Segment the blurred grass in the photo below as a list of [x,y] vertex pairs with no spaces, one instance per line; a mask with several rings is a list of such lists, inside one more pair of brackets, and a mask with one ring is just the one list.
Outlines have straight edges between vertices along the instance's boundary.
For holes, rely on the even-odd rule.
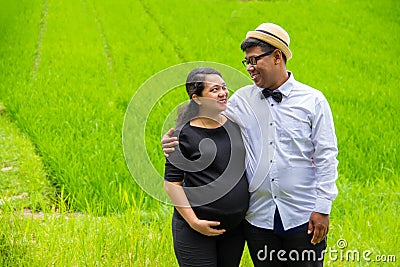
[[79,214],[45,214],[41,217],[26,217],[22,214],[6,214],[0,217],[0,266],[28,266],[32,267],[53,266],[175,266],[176,262],[173,256],[172,247],[169,243],[170,228],[163,226],[156,216],[148,216],[136,208],[127,210],[123,215],[118,215],[98,217]]
[[[224,8],[220,16],[213,16],[209,13],[214,2],[198,2],[185,7],[177,0],[170,3],[174,8],[168,17],[161,1],[141,2],[117,1],[115,2],[76,1],[66,3],[47,1],[26,2],[12,10],[16,12],[9,27],[5,28],[0,53],[2,58],[3,82],[0,86],[1,99],[7,105],[11,118],[31,138],[49,171],[52,182],[65,189],[70,195],[76,209],[94,211],[100,214],[123,211],[119,191],[121,187],[134,198],[139,192],[126,167],[121,147],[121,133],[123,116],[130,98],[143,82],[157,71],[186,60],[207,60],[225,63],[245,71],[240,65],[241,54],[239,47],[246,31],[257,26],[260,22],[244,21],[248,13],[254,15],[253,21],[271,20],[285,26],[291,34],[294,57],[288,65],[297,79],[323,91],[332,105],[339,141],[339,170],[352,180],[365,181],[387,170],[394,172],[399,165],[397,139],[390,137],[400,130],[394,114],[399,113],[399,92],[392,87],[400,79],[393,73],[400,68],[397,61],[389,60],[383,65],[375,48],[382,48],[388,58],[399,50],[394,44],[400,39],[396,30],[398,5],[389,0],[381,3],[357,1],[350,3],[344,1],[246,2],[218,1]],[[154,131],[147,131],[148,150],[154,163],[164,161],[158,145],[161,134],[156,119],[145,124]],[[168,112],[175,107],[175,102],[167,99],[159,112]],[[259,10],[276,10],[265,17]],[[360,127],[370,134],[358,135]],[[305,19],[301,22],[292,19],[299,16]],[[198,14],[202,20],[186,14]],[[375,17],[375,10],[385,6]],[[318,31],[309,25],[319,24]],[[286,13],[292,14],[293,18],[282,16]]]
[[[117,264],[122,262],[132,266],[175,266],[170,231],[170,208],[162,205],[141,191],[129,174],[122,152],[121,135],[124,113],[133,94],[147,79],[159,71],[178,63],[202,60],[224,63],[245,72],[240,63],[243,55],[238,47],[248,31],[266,20],[281,24],[290,33],[293,58],[287,65],[297,79],[323,91],[333,111],[339,147],[339,195],[333,206],[329,244],[333,249],[340,238],[347,239],[350,249],[373,249],[375,254],[396,254],[399,232],[396,219],[399,214],[399,130],[398,115],[400,111],[398,83],[399,63],[396,59],[400,49],[397,44],[400,40],[399,21],[400,7],[398,1],[223,1],[194,1],[189,4],[181,0],[163,1],[96,1],[90,0],[59,2],[44,0],[23,0],[16,2],[0,0],[0,99],[7,108],[7,118],[0,116],[2,132],[20,131],[12,140],[2,137],[1,156],[14,158],[18,153],[29,155],[25,148],[40,156],[21,157],[19,163],[26,168],[23,174],[12,176],[16,168],[0,174],[8,176],[0,182],[3,198],[21,195],[28,188],[29,202],[21,199],[9,206],[11,211],[29,207],[40,210],[49,205],[59,205],[60,212],[83,211],[92,216],[103,215],[100,220],[111,228],[101,228],[96,221],[85,217],[69,218],[49,216],[42,220],[26,220],[8,212],[1,215],[0,258],[6,266],[36,266],[51,265],[53,261],[69,266]],[[161,174],[163,159],[158,145],[161,136],[158,113],[168,114],[184,94],[170,94],[159,101],[146,124],[146,145],[152,161]],[[327,260],[328,266],[364,266],[375,263],[334,262]],[[57,190],[55,203],[48,204],[47,195],[52,195]],[[252,266],[246,251],[242,266]],[[132,231],[136,232],[130,236],[113,228]],[[161,239],[153,239],[139,232],[148,233]],[[7,181],[20,178],[20,184]],[[110,252],[106,256],[99,252],[104,249]],[[51,250],[54,260],[45,252]]]
[[0,200],[0,212],[4,212],[16,210],[22,210],[25,208],[35,211],[50,210],[54,202],[56,195],[56,191],[47,178],[46,171],[40,158],[36,153],[35,148],[27,136],[19,131],[15,124],[11,122],[7,114],[4,106],[0,103]]

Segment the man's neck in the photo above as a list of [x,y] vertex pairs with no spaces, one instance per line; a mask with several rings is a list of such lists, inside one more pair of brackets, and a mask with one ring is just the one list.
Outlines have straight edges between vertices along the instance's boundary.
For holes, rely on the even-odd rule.
[[280,77],[275,84],[275,85],[270,88],[267,88],[271,91],[273,91],[282,86],[290,77],[290,74],[285,68],[284,72],[280,73],[279,76]]

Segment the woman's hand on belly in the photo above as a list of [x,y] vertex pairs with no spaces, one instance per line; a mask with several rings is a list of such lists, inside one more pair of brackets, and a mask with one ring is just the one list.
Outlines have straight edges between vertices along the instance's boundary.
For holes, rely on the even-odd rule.
[[225,229],[218,229],[212,228],[220,225],[220,222],[216,221],[213,221],[205,220],[198,219],[191,222],[189,224],[191,227],[193,229],[204,235],[209,236],[217,236],[223,234],[225,231]]

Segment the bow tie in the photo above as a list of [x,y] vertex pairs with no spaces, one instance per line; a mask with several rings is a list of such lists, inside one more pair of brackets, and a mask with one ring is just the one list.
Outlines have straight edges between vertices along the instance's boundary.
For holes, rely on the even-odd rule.
[[262,90],[262,94],[263,94],[265,98],[272,97],[276,102],[280,103],[282,100],[282,93],[280,92],[273,92],[266,88]]

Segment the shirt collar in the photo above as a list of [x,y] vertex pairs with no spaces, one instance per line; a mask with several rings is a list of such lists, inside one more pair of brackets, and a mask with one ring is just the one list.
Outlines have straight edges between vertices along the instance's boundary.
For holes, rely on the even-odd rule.
[[[286,97],[289,95],[294,85],[295,81],[296,81],[292,72],[288,71],[289,79],[279,87],[273,91],[276,92],[280,92]],[[258,87],[260,91],[261,92],[265,88]]]
[[294,85],[295,81],[294,76],[292,72],[288,71],[289,79],[278,88],[275,90],[273,91],[278,91],[282,93],[283,95],[287,97],[290,93]]

